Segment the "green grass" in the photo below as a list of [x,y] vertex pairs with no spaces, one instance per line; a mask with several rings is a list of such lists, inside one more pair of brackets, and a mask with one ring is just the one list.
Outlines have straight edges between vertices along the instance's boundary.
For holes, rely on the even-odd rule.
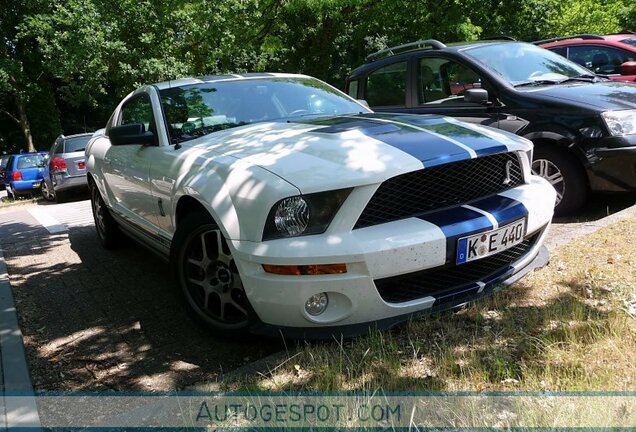
[[636,319],[629,306],[636,301],[636,218],[632,218],[562,247],[552,254],[550,265],[528,276],[515,285],[490,298],[455,313],[446,313],[417,320],[392,331],[372,331],[366,336],[351,340],[300,344],[298,355],[274,371],[242,377],[222,384],[232,390],[323,391],[359,390],[374,391],[495,391],[520,390],[619,391],[636,390]]

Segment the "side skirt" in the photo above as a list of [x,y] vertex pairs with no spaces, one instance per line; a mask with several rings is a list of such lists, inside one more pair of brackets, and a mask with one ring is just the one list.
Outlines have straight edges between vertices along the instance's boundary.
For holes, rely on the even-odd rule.
[[150,232],[147,230],[140,227],[128,219],[112,211],[111,214],[118,224],[122,231],[138,243],[157,255],[162,259],[168,263],[170,255],[171,242],[155,233]]

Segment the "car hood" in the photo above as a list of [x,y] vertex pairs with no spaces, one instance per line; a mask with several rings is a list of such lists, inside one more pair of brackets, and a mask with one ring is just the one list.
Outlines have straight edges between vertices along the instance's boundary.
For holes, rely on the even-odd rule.
[[464,123],[448,117],[387,114],[373,114],[312,118],[305,117],[282,122],[259,123],[215,133],[199,139],[191,144],[197,147],[205,147],[211,154],[229,156],[246,161],[269,171],[291,183],[304,193],[378,183],[397,175],[419,169],[502,152],[531,149],[531,143],[523,138],[498,130]]
[[594,107],[603,110],[613,110],[636,109],[636,84],[632,83],[615,81],[606,81],[608,82],[588,83],[574,83],[570,84],[523,88],[524,92],[543,95],[553,99],[569,101]]

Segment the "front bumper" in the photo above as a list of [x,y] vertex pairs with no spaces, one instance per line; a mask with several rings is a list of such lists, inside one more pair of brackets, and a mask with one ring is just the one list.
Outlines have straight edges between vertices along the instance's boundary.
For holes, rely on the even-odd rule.
[[612,137],[612,142],[617,141],[623,146],[619,147],[601,147],[592,149],[589,154],[590,168],[588,171],[590,182],[590,188],[595,191],[606,192],[615,192],[636,191],[636,135],[624,137]]
[[[251,305],[262,324],[252,330],[257,332],[275,329],[296,329],[303,335],[314,330],[329,333],[344,328],[352,334],[374,323],[390,326],[413,315],[456,306],[491,292],[495,286],[532,268],[531,264],[538,254],[552,217],[555,194],[554,189],[543,179],[533,176],[530,183],[497,195],[503,199],[516,202],[525,210],[527,229],[526,238],[534,236],[536,240],[519,258],[489,274],[455,285],[450,281],[444,292],[423,295],[404,302],[387,302],[375,286],[378,280],[419,272],[424,270],[452,267],[457,238],[493,229],[485,215],[470,221],[462,219],[448,225],[454,231],[454,237],[429,220],[413,218],[362,228],[345,233],[317,235],[258,243],[243,241],[231,241],[232,252],[240,272],[244,288]],[[266,273],[261,264],[294,265],[330,264],[346,263],[348,273],[342,274],[311,276],[285,276]],[[304,305],[309,297],[322,292],[328,293],[329,305],[323,314],[313,317],[305,312]],[[493,208],[489,213],[501,226],[520,218],[511,209]],[[438,212],[441,219],[450,218],[461,212],[457,208]],[[483,201],[492,206],[496,196]]]

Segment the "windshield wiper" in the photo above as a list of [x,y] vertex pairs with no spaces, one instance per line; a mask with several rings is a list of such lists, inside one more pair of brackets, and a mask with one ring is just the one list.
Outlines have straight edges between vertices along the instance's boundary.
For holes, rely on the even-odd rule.
[[516,89],[516,87],[532,86],[549,85],[553,85],[558,84],[562,81],[554,80],[540,79],[542,80],[531,80],[518,83],[513,85]]
[[578,75],[564,78],[559,80],[555,79],[546,79],[530,80],[514,84],[514,87],[532,86],[547,85],[556,85],[574,81],[587,82],[596,82],[602,79],[602,78],[592,74],[582,74]]
[[573,81],[592,82],[596,82],[597,78],[595,75],[589,74],[582,74],[575,76],[566,78],[562,80],[558,81],[559,84]]

